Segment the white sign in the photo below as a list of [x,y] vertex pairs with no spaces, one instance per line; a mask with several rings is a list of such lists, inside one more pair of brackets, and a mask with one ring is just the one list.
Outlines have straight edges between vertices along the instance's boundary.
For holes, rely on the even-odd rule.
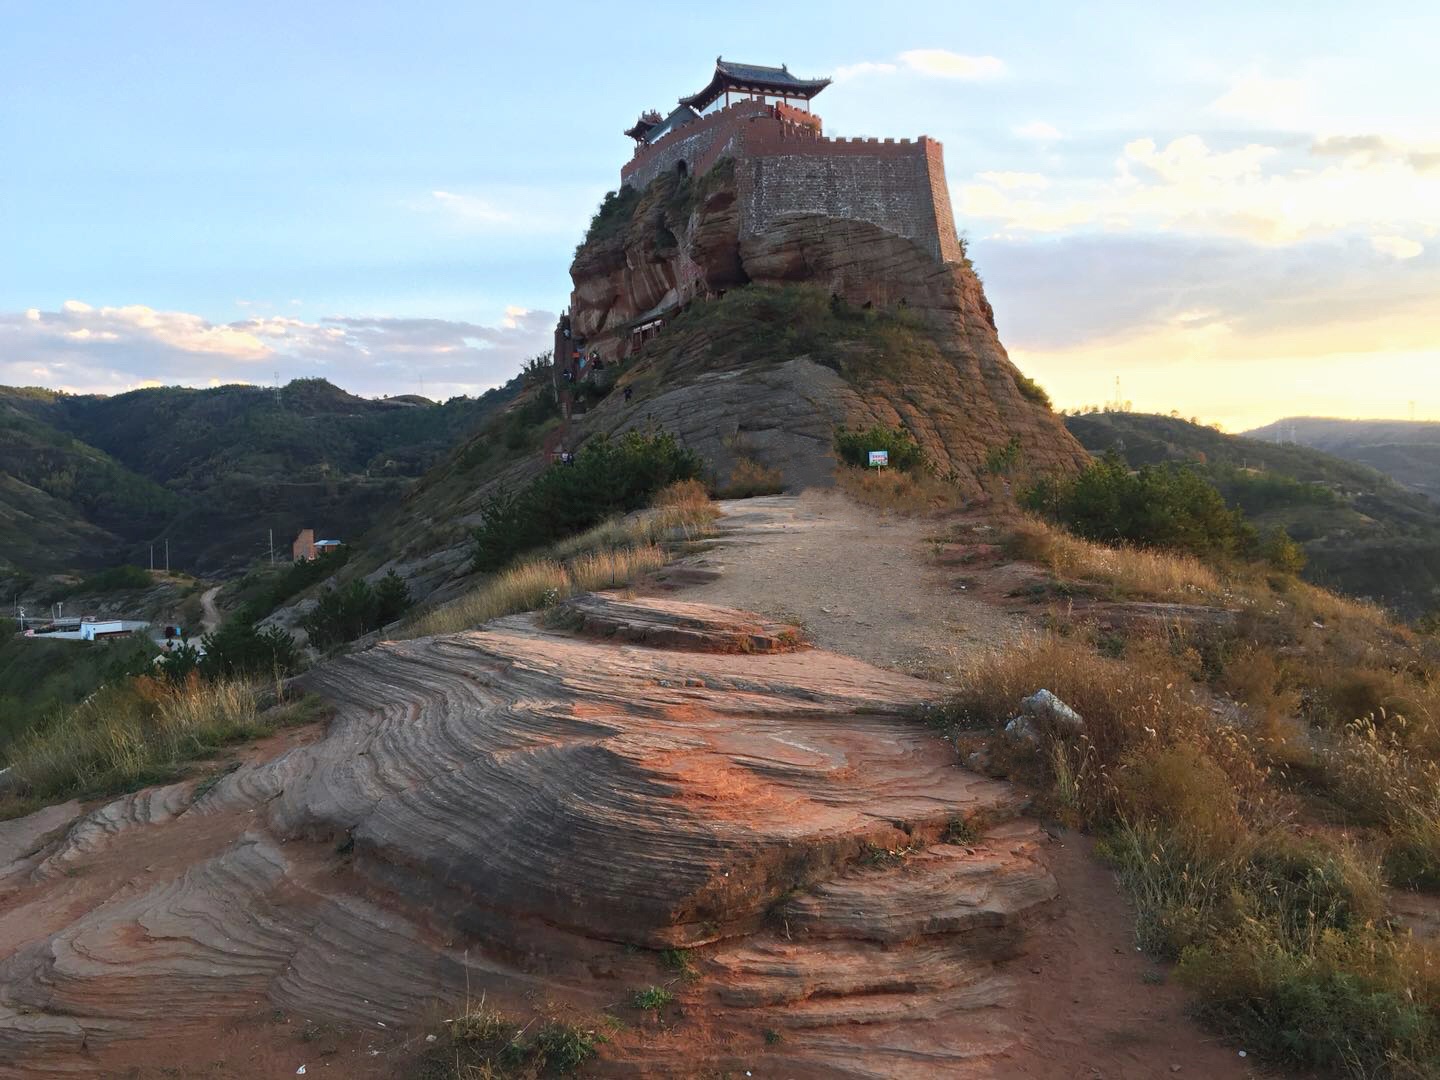
[[868,452],[868,463],[870,467],[880,468],[888,465],[888,450],[872,450]]

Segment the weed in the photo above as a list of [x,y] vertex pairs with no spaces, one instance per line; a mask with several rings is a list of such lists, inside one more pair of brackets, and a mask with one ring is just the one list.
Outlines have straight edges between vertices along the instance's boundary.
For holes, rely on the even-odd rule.
[[956,845],[971,845],[979,840],[979,831],[970,820],[962,816],[955,816],[948,821],[942,837],[943,842]]
[[698,978],[698,971],[694,965],[689,951],[684,949],[666,949],[660,955],[661,964],[664,968],[688,979]]
[[631,998],[631,1004],[635,1009],[650,1011],[657,1011],[674,1001],[674,993],[662,987],[653,985],[634,992]]

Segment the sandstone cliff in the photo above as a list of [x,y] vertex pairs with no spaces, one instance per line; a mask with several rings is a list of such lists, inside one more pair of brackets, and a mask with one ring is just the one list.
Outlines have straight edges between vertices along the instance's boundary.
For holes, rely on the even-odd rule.
[[[764,231],[745,228],[748,175],[722,164],[696,181],[666,174],[639,195],[628,194],[602,214],[574,260],[571,314],[574,330],[607,357],[630,353],[633,328],[661,314],[667,327],[627,363],[619,382],[637,389],[628,403],[615,394],[578,421],[578,436],[653,423],[668,428],[704,453],[722,477],[741,453],[777,468],[794,484],[825,482],[833,466],[829,453],[835,426],[904,425],[918,438],[933,463],[971,495],[980,494],[988,456],[1017,439],[1024,464],[1033,471],[1065,470],[1081,464],[1087,455],[1005,354],[981,283],[967,261],[944,263],[920,244],[870,223],[813,214],[770,214]],[[787,290],[778,298],[739,300],[741,293]],[[798,318],[811,334],[793,333]]]

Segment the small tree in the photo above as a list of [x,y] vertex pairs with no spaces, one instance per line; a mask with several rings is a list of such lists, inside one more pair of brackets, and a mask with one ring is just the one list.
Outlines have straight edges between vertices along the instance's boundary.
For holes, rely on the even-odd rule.
[[383,627],[399,618],[411,605],[411,597],[406,583],[392,570],[383,577],[375,588],[377,612],[375,628]]
[[290,634],[275,625],[258,630],[254,623],[236,619],[226,623],[217,630],[204,636],[201,642],[204,653],[198,664],[199,671],[207,678],[216,678],[294,674],[302,665],[299,650]]

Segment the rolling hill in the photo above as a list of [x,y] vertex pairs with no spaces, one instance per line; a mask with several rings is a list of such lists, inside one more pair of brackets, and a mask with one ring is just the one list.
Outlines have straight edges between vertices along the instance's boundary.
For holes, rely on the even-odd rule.
[[309,526],[340,536],[356,536],[450,448],[516,393],[518,382],[475,398],[456,398],[442,404],[411,397],[375,401],[351,395],[324,380],[297,380],[278,390],[241,385],[204,389],[154,388],[113,396],[66,394],[31,388],[0,388],[0,571],[26,576],[148,560],[148,544],[169,541],[172,566],[202,573],[222,572],[266,551],[271,528],[278,548],[299,529]]
[[1352,420],[1325,418],[1298,417],[1284,419],[1267,426],[1245,433],[1247,437],[1266,442],[1294,442],[1372,467],[1406,486],[1440,501],[1440,423],[1387,420]]
[[1133,466],[1169,461],[1192,461],[1218,486],[1230,505],[1239,507],[1261,528],[1280,525],[1304,545],[1309,561],[1306,578],[1351,595],[1372,598],[1411,618],[1440,607],[1440,505],[1369,466],[1302,445],[1270,442],[1223,433],[1170,416],[1107,412],[1068,416],[1066,422],[1073,435],[1092,453],[1117,452]]

